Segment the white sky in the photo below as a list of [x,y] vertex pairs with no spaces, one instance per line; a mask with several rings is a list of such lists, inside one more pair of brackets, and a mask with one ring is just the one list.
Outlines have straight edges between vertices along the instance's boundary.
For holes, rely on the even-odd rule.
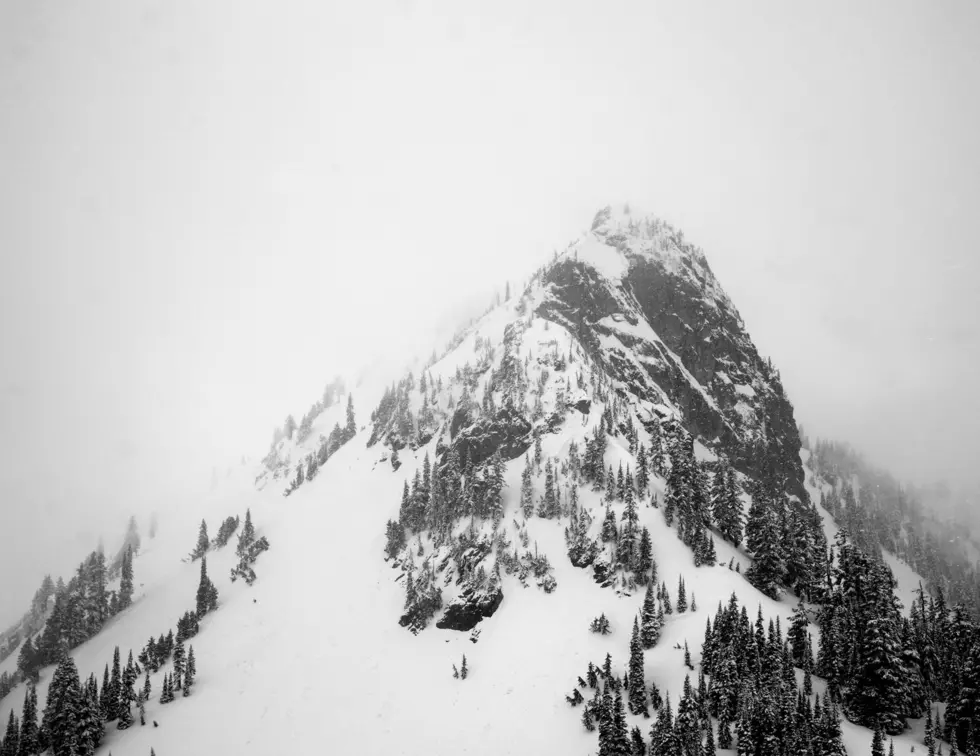
[[654,210],[703,247],[763,353],[771,355],[810,434],[846,438],[905,477],[968,480],[978,452],[980,170],[980,6],[973,2],[755,3],[404,2],[300,3],[4,0],[0,5],[0,510],[0,622],[21,610],[45,571],[66,574],[102,533],[114,543],[129,513],[172,506],[207,480],[212,464],[263,451],[286,411],[302,414],[334,372],[432,349],[432,325],[486,304],[495,285],[523,277],[588,224],[597,208],[620,199]]

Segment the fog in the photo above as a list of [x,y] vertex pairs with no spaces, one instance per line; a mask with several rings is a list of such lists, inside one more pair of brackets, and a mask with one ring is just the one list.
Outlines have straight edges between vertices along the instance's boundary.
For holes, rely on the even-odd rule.
[[980,319],[978,313],[980,217],[979,8],[972,2],[786,3],[608,3],[544,2],[448,3],[44,2],[0,4],[0,513],[0,625],[21,613],[45,571],[65,576],[102,535],[113,548],[129,515],[189,504],[217,466],[262,453],[286,412],[303,413],[331,375],[371,363],[392,371],[412,354],[427,354],[465,314],[482,309],[506,280],[518,282],[589,224],[596,209],[622,199],[664,216],[702,248],[763,353],[772,357],[809,435],[845,439],[905,479],[967,484],[978,452]]

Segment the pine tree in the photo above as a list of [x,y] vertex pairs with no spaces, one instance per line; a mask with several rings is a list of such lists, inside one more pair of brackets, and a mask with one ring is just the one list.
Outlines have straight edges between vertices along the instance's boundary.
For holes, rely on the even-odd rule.
[[356,425],[353,398],[352,394],[349,394],[346,412],[346,424],[344,430],[344,441],[345,443],[356,435]]
[[78,740],[77,723],[82,716],[83,701],[80,682],[76,666],[70,655],[64,653],[54,674],[49,688],[41,727],[47,742],[55,756],[74,756],[78,751]]
[[529,519],[533,514],[534,510],[533,495],[533,470],[530,457],[527,453],[525,456],[525,467],[522,473],[522,480],[520,506],[525,519]]
[[17,756],[32,756],[40,752],[39,733],[37,719],[38,705],[36,688],[31,684],[25,693],[21,722],[21,728]]
[[130,606],[132,602],[133,588],[133,548],[131,545],[127,547],[123,557],[119,595],[119,611],[124,610]]
[[186,667],[186,654],[184,645],[182,640],[178,640],[173,653],[173,676],[172,678],[175,690],[181,690]]
[[630,712],[635,715],[641,714],[645,717],[649,717],[646,688],[644,674],[644,657],[638,620],[634,619],[633,630],[630,643],[630,657],[628,670],[629,674],[629,685],[628,696]]
[[641,635],[643,647],[648,649],[653,647],[659,639],[660,633],[660,625],[658,621],[656,601],[653,589],[653,583],[648,583],[644,599],[642,610],[642,622]]
[[207,561],[205,556],[201,556],[201,568],[199,584],[196,597],[196,610],[198,618],[203,617],[207,612],[212,611],[217,608],[217,601],[218,595],[217,588],[210,579],[207,572]]
[[754,546],[754,563],[747,572],[746,576],[750,583],[770,598],[778,598],[779,585],[783,582],[785,571],[785,564],[779,528],[772,512],[764,511],[759,518],[757,529],[749,539]]
[[611,507],[607,506],[605,514],[601,528],[600,537],[603,542],[615,542],[617,538],[617,528],[615,515]]
[[875,727],[871,747],[871,756],[885,756],[884,745],[881,728],[879,727]]
[[685,613],[687,609],[687,603],[685,585],[682,575],[679,578],[676,606],[677,613],[680,614]]
[[743,520],[742,505],[738,496],[734,470],[728,464],[724,464],[719,467],[714,480],[712,515],[719,533],[727,540],[737,547],[741,544],[743,533]]
[[468,675],[468,667],[466,658],[465,654],[463,654],[461,663],[460,672],[461,679],[466,679]]
[[192,561],[203,557],[210,547],[210,540],[208,536],[206,521],[202,519],[199,531],[199,534],[196,546],[192,554]]
[[186,697],[190,695],[190,690],[194,683],[196,672],[196,666],[193,646],[190,646],[188,651],[183,690],[183,696]]
[[106,699],[106,721],[114,721],[120,716],[120,700],[122,692],[122,679],[120,661],[120,652],[117,645],[114,650],[113,663],[109,685],[105,693]]
[[705,727],[706,733],[704,751],[704,756],[716,756],[717,752],[716,747],[713,730],[710,720],[708,720]]
[[19,749],[20,733],[20,726],[16,716],[12,708],[11,709],[9,715],[7,728],[0,749],[0,756],[16,756]]
[[245,522],[241,534],[239,535],[238,542],[236,549],[236,555],[240,557],[246,556],[251,546],[255,539],[255,532],[250,513],[250,509],[247,509]]
[[162,690],[160,700],[160,704],[165,704],[173,701],[174,699],[173,687],[170,675],[169,674],[165,674],[162,685]]
[[809,621],[801,598],[792,614],[790,626],[787,632],[787,638],[791,645],[793,661],[796,666],[803,668],[810,666],[806,660],[809,652],[808,641],[808,633]]

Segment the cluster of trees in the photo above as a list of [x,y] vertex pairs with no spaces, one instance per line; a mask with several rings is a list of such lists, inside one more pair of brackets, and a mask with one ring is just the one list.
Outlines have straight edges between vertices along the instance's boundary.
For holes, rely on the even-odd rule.
[[[371,447],[383,440],[393,451],[393,466],[397,469],[397,455],[399,450],[406,448],[417,449],[428,443],[437,429],[441,416],[438,397],[443,388],[441,375],[435,382],[426,372],[422,373],[417,385],[413,373],[409,372],[405,378],[387,388],[377,407],[371,413],[373,429],[366,446]],[[420,406],[417,413],[413,412],[413,395],[417,388],[420,398]]]
[[304,441],[309,435],[312,429],[312,424],[320,414],[334,405],[339,397],[344,393],[344,383],[339,376],[325,385],[322,398],[315,402],[298,425],[292,414],[288,415],[282,427],[274,429],[270,453],[266,460],[267,467],[276,454],[276,447],[282,439],[292,440],[295,434],[298,443]]
[[[73,649],[99,632],[108,619],[131,605],[133,592],[133,552],[131,545],[126,548],[121,564],[121,578],[119,592],[107,590],[108,573],[104,555],[99,551],[94,552],[80,565],[66,586],[60,579],[54,590],[54,602],[42,633],[35,638],[29,637],[22,644],[17,666],[24,678],[36,680],[41,667],[59,662],[65,648]],[[47,595],[47,588],[42,586],[41,596]]]
[[238,515],[227,517],[222,523],[214,540],[214,548],[223,548],[229,541],[231,537],[238,529],[240,523],[240,519]]
[[[595,692],[583,709],[582,724],[590,732],[598,730],[599,754],[606,756],[634,754],[665,756],[684,754],[711,756],[719,749],[735,749],[740,756],[767,754],[775,756],[844,756],[838,706],[833,700],[814,695],[809,671],[805,672],[802,686],[797,684],[791,642],[781,636],[778,620],[765,626],[760,609],[754,625],[733,594],[726,608],[719,605],[714,621],[706,620],[706,630],[696,688],[688,675],[675,713],[669,694],[663,697],[655,683],[644,682],[643,648],[647,647],[641,623],[635,620],[630,643],[629,662],[621,677],[614,673],[610,654],[600,668],[590,662],[585,678],[579,678],[576,692],[566,699],[573,705],[586,699],[577,691],[591,689]],[[646,718],[657,715],[647,738],[639,727],[628,728],[626,712]]]
[[[247,584],[251,585],[257,577],[252,566],[260,554],[269,548],[268,539],[264,536],[256,538],[255,530],[251,519],[250,510],[247,510],[245,522],[241,534],[239,535],[236,553],[239,558],[239,562],[231,571],[231,578],[232,582],[239,578],[244,579]],[[217,594],[215,589],[212,602],[210,589],[205,587],[202,601],[201,587],[199,590],[199,607],[204,607],[206,612],[216,606]],[[207,578],[206,569],[202,566],[202,585],[210,582]]]
[[442,606],[443,601],[441,589],[437,582],[436,566],[431,559],[426,559],[416,570],[413,560],[409,558],[405,573],[406,596],[403,614],[399,621],[401,625],[416,634],[425,628],[431,618]]
[[[20,647],[17,671],[6,676],[6,684],[0,677],[0,699],[22,679],[34,679],[42,666],[59,662],[61,642],[67,642],[71,649],[96,634],[110,617],[130,605],[133,593],[132,556],[139,551],[140,539],[135,518],[130,518],[122,545],[114,558],[108,564],[101,546],[82,562],[67,585],[60,577],[56,583],[48,574],[42,581],[24,615],[0,635],[0,660],[5,659]],[[119,590],[108,590],[107,584],[117,578],[122,578]],[[51,628],[38,638],[38,634],[48,623],[50,610],[52,619]],[[31,643],[20,643],[23,638],[31,639]]]
[[454,523],[463,516],[499,522],[502,517],[502,499],[504,484],[504,468],[502,459],[498,452],[477,467],[471,460],[460,460],[457,450],[453,449],[447,454],[445,464],[432,466],[426,453],[421,472],[417,470],[410,488],[406,480],[399,512],[399,526],[413,533],[429,530],[437,536],[437,542],[445,539]]
[[[980,567],[973,558],[976,547],[970,540],[970,527],[962,520],[942,520],[926,512],[916,492],[901,485],[889,474],[871,466],[846,444],[819,439],[812,448],[808,466],[834,487],[823,499],[822,504],[865,552],[871,554],[881,549],[891,552],[925,578],[928,589],[933,592],[941,588],[949,605],[963,604],[974,619],[980,617]],[[861,482],[855,491],[854,476]]]
[[204,556],[201,561],[201,567],[199,583],[196,596],[196,615],[199,619],[209,612],[215,610],[218,604],[218,591],[216,587],[209,577],[207,571],[207,560]]
[[315,478],[319,470],[336,451],[354,437],[356,433],[356,423],[353,402],[353,396],[349,394],[348,399],[346,424],[342,428],[337,422],[328,437],[321,434],[317,450],[309,454],[297,464],[295,475],[284,491],[284,496],[288,496],[307,481]]
[[[821,629],[821,640],[814,664],[815,672],[828,680],[828,695],[841,703],[849,719],[867,726],[880,726],[884,733],[902,732],[907,717],[932,716],[930,702],[946,702],[946,723],[937,722],[929,738],[943,738],[966,754],[980,745],[980,628],[977,623],[978,591],[975,569],[965,558],[965,547],[958,538],[935,538],[929,531],[938,524],[925,518],[917,501],[887,475],[872,469],[846,445],[818,441],[811,457],[813,469],[832,486],[823,497],[823,505],[843,525],[821,565],[822,578],[810,595],[819,605],[816,619]],[[904,617],[894,592],[896,581],[882,558],[882,549],[893,551],[929,579]]]
[[[119,646],[115,647],[111,666],[106,664],[101,687],[94,673],[85,680],[80,679],[77,667],[65,646],[52,678],[43,710],[39,711],[36,687],[32,684],[27,687],[20,718],[12,710],[0,746],[2,756],[32,756],[50,751],[55,756],[91,756],[98,748],[104,736],[106,725],[115,721],[117,729],[126,729],[134,725],[137,714],[141,725],[146,725],[145,706],[151,694],[150,674],[162,665],[156,643],[151,639],[152,654],[145,649],[141,655],[142,669],[130,650],[126,665],[122,666]],[[173,684],[187,696],[194,682],[196,663],[192,646],[185,654],[183,639],[178,639],[167,654],[174,657],[174,673],[166,677],[162,703],[168,702],[167,690]],[[145,675],[141,686],[136,684],[141,674]],[[168,635],[170,644],[174,643],[172,631]],[[161,636],[160,644],[167,646],[167,641]]]

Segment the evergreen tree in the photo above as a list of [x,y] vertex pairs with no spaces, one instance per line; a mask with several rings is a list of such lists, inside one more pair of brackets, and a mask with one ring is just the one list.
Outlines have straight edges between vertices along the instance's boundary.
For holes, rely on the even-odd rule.
[[122,679],[120,659],[120,651],[117,645],[114,650],[113,663],[109,683],[105,693],[106,698],[105,702],[106,708],[106,712],[105,717],[107,721],[114,721],[120,716],[120,701],[122,693]]
[[785,564],[779,528],[772,512],[762,511],[756,529],[750,537],[750,543],[754,545],[754,562],[746,575],[749,582],[766,595],[774,599],[778,597],[779,587],[785,575]]
[[250,509],[247,509],[245,522],[241,533],[239,536],[236,551],[236,555],[240,557],[246,556],[251,546],[255,539],[255,532],[250,513]]
[[210,540],[208,536],[206,521],[202,519],[199,531],[199,534],[196,546],[192,554],[192,561],[203,557],[210,547]]
[[395,558],[405,546],[406,541],[404,528],[399,522],[389,519],[386,526],[386,537],[385,556],[386,560]]
[[170,674],[165,674],[162,685],[162,689],[160,701],[161,705],[174,701],[174,694],[172,680]]
[[628,696],[630,712],[635,715],[641,714],[645,717],[649,717],[646,688],[644,674],[644,657],[638,620],[634,619],[634,625],[630,643],[629,678],[629,685]]
[[344,431],[344,441],[345,443],[356,435],[356,426],[353,399],[352,394],[349,394],[346,412],[346,423]]
[[641,531],[640,536],[635,567],[635,572],[638,580],[641,584],[646,583],[651,580],[655,583],[657,578],[656,571],[656,562],[653,555],[652,542],[651,536],[648,528],[644,526]]
[[79,749],[77,722],[82,718],[83,699],[77,669],[70,655],[65,652],[53,676],[49,688],[41,726],[46,742],[55,756],[77,756]]
[[190,646],[188,651],[183,690],[183,696],[186,697],[190,695],[190,689],[194,683],[196,672],[196,666],[193,646]]
[[121,580],[119,592],[119,611],[124,610],[130,606],[132,602],[133,588],[133,548],[131,545],[126,548],[122,563]]
[[641,636],[643,647],[648,649],[653,647],[659,639],[661,627],[658,619],[656,601],[653,589],[653,583],[648,583],[644,599],[641,616],[642,620]]
[[880,727],[875,727],[871,747],[871,756],[885,756],[883,736],[882,735],[882,731]]
[[790,626],[786,635],[791,645],[793,661],[796,666],[805,669],[812,666],[812,661],[806,660],[809,655],[808,636],[808,629],[809,623],[805,608],[801,598],[792,614]]
[[630,739],[630,747],[629,756],[647,756],[646,744],[643,735],[639,727],[634,726],[631,732]]
[[19,748],[20,734],[20,725],[12,708],[9,715],[6,731],[0,747],[0,756],[17,756]]
[[529,519],[533,514],[534,507],[533,498],[533,470],[530,457],[527,453],[525,456],[525,467],[522,476],[522,480],[520,506],[525,519]]
[[182,640],[178,640],[173,653],[173,674],[172,678],[175,690],[180,690],[182,687],[183,679],[186,669],[186,654],[184,645]]
[[714,481],[712,515],[719,533],[727,540],[737,547],[741,544],[742,538],[743,522],[742,505],[738,496],[734,470],[728,464],[723,464],[718,468]]
[[687,609],[687,603],[685,585],[682,575],[679,578],[677,599],[676,604],[676,609],[679,614],[685,613]]
[[207,563],[206,556],[201,556],[201,567],[199,583],[196,596],[196,612],[198,618],[203,617],[207,612],[212,611],[217,608],[217,601],[218,595],[217,588],[210,579],[207,572]]
[[36,687],[30,684],[26,692],[22,712],[20,737],[17,756],[32,756],[40,752],[39,730],[37,721],[38,705]]

